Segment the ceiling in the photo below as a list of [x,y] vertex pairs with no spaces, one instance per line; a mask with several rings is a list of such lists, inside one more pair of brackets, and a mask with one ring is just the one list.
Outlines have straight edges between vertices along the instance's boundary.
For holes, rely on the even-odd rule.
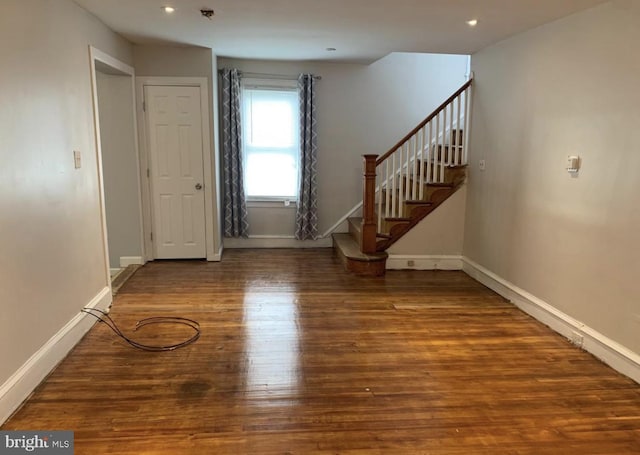
[[[604,0],[114,0],[74,0],[99,18],[112,29],[136,44],[168,44],[191,45],[212,48],[218,56],[258,59],[347,61],[354,62],[372,62],[393,51],[470,54],[510,36],[598,4]],[[215,10],[215,15],[210,21],[199,12],[203,7]],[[174,6],[177,10],[170,15],[161,10],[164,5]],[[474,28],[467,26],[466,20],[478,18],[478,25]],[[337,48],[333,53],[326,48]]]

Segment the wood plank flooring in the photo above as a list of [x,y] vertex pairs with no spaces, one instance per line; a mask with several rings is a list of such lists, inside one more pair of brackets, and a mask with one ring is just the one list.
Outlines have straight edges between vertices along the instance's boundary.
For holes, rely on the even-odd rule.
[[[3,429],[75,430],[76,454],[431,454],[640,454],[640,386],[596,360],[461,272],[389,271],[385,277],[363,278],[345,274],[331,249],[317,250],[228,250],[222,263],[183,261],[151,263],[139,270],[116,297],[111,315],[128,335],[137,320],[151,316],[178,315],[199,320],[203,336],[194,344],[174,352],[152,353],[135,350],[118,339],[102,323],[96,326]],[[135,337],[146,342],[175,341],[190,335],[187,330],[156,326],[145,329]]]

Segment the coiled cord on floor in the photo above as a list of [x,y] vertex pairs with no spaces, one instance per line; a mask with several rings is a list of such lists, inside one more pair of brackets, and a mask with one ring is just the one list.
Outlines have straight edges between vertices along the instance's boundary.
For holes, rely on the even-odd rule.
[[112,318],[105,312],[99,309],[84,307],[81,311],[96,318],[100,322],[106,324],[114,333],[130,345],[135,348],[146,351],[155,352],[160,352],[171,351],[188,345],[194,342],[199,338],[201,333],[199,322],[190,319],[179,317],[153,317],[143,319],[137,322],[134,331],[145,326],[153,324],[178,324],[187,326],[194,330],[194,335],[188,339],[182,342],[170,345],[161,346],[147,345],[136,341],[124,335]]

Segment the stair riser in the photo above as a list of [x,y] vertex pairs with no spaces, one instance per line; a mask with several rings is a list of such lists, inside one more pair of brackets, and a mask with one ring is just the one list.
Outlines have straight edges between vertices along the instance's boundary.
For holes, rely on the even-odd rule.
[[388,221],[383,219],[382,225],[383,231],[383,233],[391,233],[393,229],[394,228],[407,226],[410,223],[406,221]]
[[[402,203],[401,208],[400,217],[407,217],[407,218],[411,217],[414,210],[427,211],[431,210],[432,206],[427,204],[423,205],[414,203]],[[384,203],[382,206],[382,211],[383,217],[386,213],[386,207]],[[377,216],[377,210],[376,212],[376,218]]]
[[[456,183],[460,182],[464,180],[466,176],[466,169],[463,167],[450,167],[444,166],[444,183]],[[440,176],[442,172],[442,167],[433,163],[424,163],[424,170],[423,170],[425,178],[428,175],[437,177],[438,182],[440,182]]]
[[432,161],[436,159],[439,162],[446,161],[455,164],[454,161],[457,155],[460,160],[463,154],[462,150],[462,146],[452,145],[436,145],[432,146],[432,147],[429,159]]
[[[435,202],[434,195],[440,195],[442,191],[451,191],[451,188],[445,188],[434,186],[429,185],[425,185],[423,191],[423,197],[419,200],[427,202]],[[386,190],[383,190],[383,201],[386,201]],[[383,210],[383,215],[384,213],[385,203],[382,204]]]
[[352,220],[348,220],[349,228],[349,232],[351,236],[355,239],[358,245],[362,245],[362,239],[361,228],[360,226],[356,226]]
[[359,248],[350,237],[345,234],[332,234],[334,249],[347,271],[360,276],[382,276],[385,274],[387,255],[386,253],[379,253],[375,255],[364,255],[360,253]]

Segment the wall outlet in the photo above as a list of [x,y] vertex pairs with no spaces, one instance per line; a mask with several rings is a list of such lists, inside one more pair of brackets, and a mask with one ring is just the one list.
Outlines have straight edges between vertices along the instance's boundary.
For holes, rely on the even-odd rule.
[[415,261],[413,260],[408,260],[407,262],[407,266],[410,267],[414,267],[415,265]]
[[483,171],[486,169],[486,163],[484,159],[483,160],[479,160],[479,168],[482,172]]
[[584,338],[582,334],[575,331],[572,331],[569,340],[572,344],[578,347],[582,348],[584,342]]

